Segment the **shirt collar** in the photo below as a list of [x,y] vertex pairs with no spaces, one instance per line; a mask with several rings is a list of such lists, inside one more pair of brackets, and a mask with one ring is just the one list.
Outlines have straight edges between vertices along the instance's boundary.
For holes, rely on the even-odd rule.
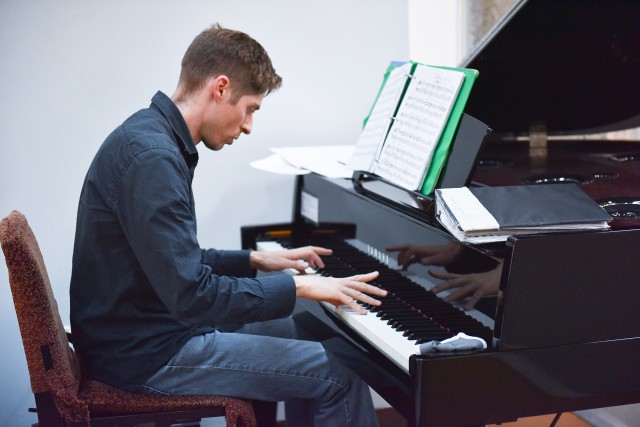
[[153,97],[151,107],[155,107],[165,117],[172,128],[181,145],[181,149],[187,153],[193,155],[197,155],[198,151],[191,137],[191,135],[186,123],[180,111],[172,100],[162,92],[158,91]]

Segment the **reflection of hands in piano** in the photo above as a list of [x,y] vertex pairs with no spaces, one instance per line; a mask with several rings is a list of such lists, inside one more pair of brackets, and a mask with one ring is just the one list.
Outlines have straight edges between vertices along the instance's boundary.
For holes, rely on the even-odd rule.
[[416,263],[427,265],[441,266],[445,266],[454,262],[459,255],[461,250],[461,245],[454,243],[450,243],[446,245],[428,246],[424,246],[409,244],[403,244],[387,248],[388,252],[398,252],[398,264],[402,266],[403,270],[407,269],[409,265]]
[[356,302],[359,301],[378,307],[381,303],[367,294],[382,296],[386,295],[387,291],[372,285],[365,283],[374,280],[378,277],[378,272],[369,273],[342,278],[327,277],[310,275],[293,276],[296,284],[296,296],[306,298],[315,301],[322,301],[327,302],[337,307],[341,305],[346,305],[361,314],[366,314],[366,310]]
[[467,298],[464,304],[464,309],[468,310],[474,307],[477,302],[482,298],[486,296],[498,294],[499,288],[500,278],[502,270],[502,262],[493,269],[486,272],[479,273],[459,274],[444,272],[429,271],[429,274],[435,278],[445,280],[431,289],[432,292],[437,293],[451,289],[457,289],[443,299],[448,302],[461,300]]
[[332,250],[320,247],[310,246],[298,248],[280,251],[252,251],[250,255],[250,262],[251,268],[267,272],[294,269],[303,274],[307,268],[315,269],[325,267],[320,255],[332,255]]

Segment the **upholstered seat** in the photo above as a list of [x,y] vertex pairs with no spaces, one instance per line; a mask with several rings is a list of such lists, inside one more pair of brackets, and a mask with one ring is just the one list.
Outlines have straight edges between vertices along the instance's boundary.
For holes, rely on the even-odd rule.
[[216,416],[225,416],[227,426],[256,426],[256,421],[251,402],[240,399],[221,396],[163,396],[125,392],[93,380],[82,375],[78,359],[64,330],[39,246],[24,215],[15,210],[0,222],[0,238],[9,273],[9,279],[28,366],[32,390],[35,396],[39,426],[116,426],[123,427],[152,422],[159,426],[167,426],[179,422],[197,426],[201,419]]

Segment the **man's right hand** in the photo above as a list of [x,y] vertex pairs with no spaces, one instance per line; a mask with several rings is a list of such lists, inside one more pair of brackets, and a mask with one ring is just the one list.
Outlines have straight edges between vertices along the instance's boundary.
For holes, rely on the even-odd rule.
[[331,303],[335,306],[346,305],[355,310],[361,314],[366,314],[366,310],[355,301],[360,301],[372,305],[379,306],[382,302],[366,294],[378,296],[387,296],[387,291],[372,285],[365,283],[376,279],[379,275],[378,271],[365,274],[358,275],[342,278],[338,278],[309,275],[294,276],[296,287],[296,296],[305,298],[316,301],[323,301]]

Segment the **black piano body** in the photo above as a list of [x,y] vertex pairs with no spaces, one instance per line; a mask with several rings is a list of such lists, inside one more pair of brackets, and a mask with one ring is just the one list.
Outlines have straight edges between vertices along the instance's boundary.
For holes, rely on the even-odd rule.
[[583,1],[532,0],[519,2],[462,65],[481,70],[440,183],[440,187],[468,185],[513,185],[525,183],[574,182],[615,216],[610,231],[559,233],[530,236],[511,236],[505,244],[461,245],[436,222],[432,198],[397,188],[372,176],[356,173],[353,179],[330,179],[313,174],[297,177],[293,217],[290,223],[242,227],[242,247],[255,249],[261,241],[277,240],[290,246],[344,242],[373,261],[365,270],[387,264],[391,274],[397,274],[396,253],[386,249],[404,244],[428,247],[455,248],[456,255],[444,266],[411,265],[404,275],[426,289],[438,282],[427,274],[429,269],[461,273],[483,273],[499,267],[501,299],[488,298],[477,305],[479,316],[489,317],[489,349],[471,353],[409,357],[406,369],[391,361],[383,351],[315,303],[302,304],[304,319],[317,323],[309,329],[332,328],[362,348],[368,357],[399,380],[395,386],[371,385],[414,426],[469,426],[505,422],[528,416],[630,404],[640,402],[640,285],[640,142],[588,139],[570,135],[575,129],[614,130],[639,124],[640,104],[640,4],[631,0]]
[[[375,361],[405,384],[405,389],[382,388],[375,390],[406,417],[411,426],[467,426],[512,421],[520,417],[634,403],[640,401],[640,326],[638,315],[640,264],[633,255],[640,249],[640,228],[603,232],[550,234],[542,236],[511,237],[505,247],[461,247],[461,261],[452,271],[485,271],[501,260],[504,264],[501,281],[502,303],[496,305],[489,303],[482,309],[495,319],[492,347],[479,353],[450,356],[415,356],[410,359],[409,373],[402,371],[361,337],[347,330],[353,340],[370,351]],[[280,239],[287,245],[325,244],[333,239],[357,240],[379,250],[405,243],[427,246],[457,245],[427,212],[363,193],[350,180],[333,180],[312,174],[298,178],[297,195],[316,198],[318,209],[317,223],[297,213],[293,223],[246,227],[242,229],[244,248],[253,248],[262,240]],[[416,276],[428,277],[425,266],[410,266]],[[319,322],[330,323],[322,311],[310,309]]]

